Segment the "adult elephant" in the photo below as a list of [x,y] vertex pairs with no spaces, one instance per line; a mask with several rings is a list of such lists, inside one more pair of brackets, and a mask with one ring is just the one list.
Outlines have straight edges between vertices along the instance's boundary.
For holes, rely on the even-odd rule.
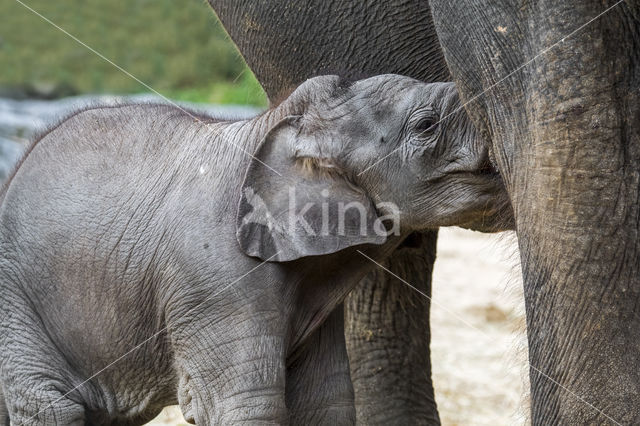
[[495,159],[505,179],[515,213],[524,279],[530,364],[532,419],[534,424],[640,424],[640,104],[640,4],[635,0],[540,0],[533,2],[517,0],[430,0],[434,19],[448,65],[477,127],[492,141]]
[[[449,80],[449,74],[435,34],[429,10],[423,2],[384,0],[349,2],[318,0],[273,0],[268,2],[244,0],[209,0],[226,29],[266,91],[271,102],[276,102],[307,78],[321,74],[339,74],[343,77],[354,78],[387,73],[398,73],[428,82]],[[440,424],[431,381],[429,314],[429,300],[417,293],[380,268],[362,281],[345,303],[346,335],[354,387],[358,422],[366,424]],[[385,264],[395,274],[402,277],[427,295],[431,295],[431,274],[435,256],[437,231],[411,236]]]

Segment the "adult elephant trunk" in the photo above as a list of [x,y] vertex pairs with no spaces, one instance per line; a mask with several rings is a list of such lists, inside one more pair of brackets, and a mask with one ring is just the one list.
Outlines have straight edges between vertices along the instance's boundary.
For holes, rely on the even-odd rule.
[[503,174],[514,209],[524,278],[531,378],[533,424],[640,423],[640,209],[640,26],[637,3],[590,0],[521,2],[513,0],[491,1],[461,1],[431,0],[434,19],[447,62],[476,125],[491,139],[496,161]]

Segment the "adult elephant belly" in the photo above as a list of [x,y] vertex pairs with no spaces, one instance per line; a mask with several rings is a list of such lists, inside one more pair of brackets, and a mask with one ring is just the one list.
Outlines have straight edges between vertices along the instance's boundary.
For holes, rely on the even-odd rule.
[[640,424],[640,240],[637,235],[640,224],[640,25],[637,2],[582,0],[523,2],[517,1],[431,0],[435,24],[452,74],[475,124],[492,142],[494,157],[504,177],[515,213],[524,280],[530,360],[532,420],[534,424]]
[[[449,73],[436,37],[427,2],[377,0],[364,2],[346,2],[331,0],[276,0],[268,2],[241,0],[209,0],[212,6],[245,59],[273,102],[280,100],[293,88],[308,78],[320,74],[339,74],[343,77],[355,79],[377,74],[394,73],[406,75],[428,82],[449,81]],[[439,420],[431,382],[429,314],[430,302],[380,268],[361,282],[345,303],[345,329],[355,393],[358,424],[438,424]],[[414,236],[386,261],[385,266],[427,295],[431,295],[431,276],[435,253],[437,230]]]

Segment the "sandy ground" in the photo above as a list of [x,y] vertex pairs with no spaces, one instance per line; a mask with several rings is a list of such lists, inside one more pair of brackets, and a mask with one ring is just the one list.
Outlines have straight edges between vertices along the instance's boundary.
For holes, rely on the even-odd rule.
[[434,274],[432,312],[432,356],[434,385],[442,423],[448,425],[527,425],[527,358],[523,299],[516,238],[513,234],[488,235],[455,228],[445,228],[440,231],[438,254]]
[[[441,229],[438,247],[438,257],[434,274],[432,313],[432,346],[433,374],[442,425],[527,425],[526,392],[528,388],[523,303],[516,240],[512,234],[488,235],[455,228]],[[169,407],[149,425],[170,425],[185,424],[177,407]]]

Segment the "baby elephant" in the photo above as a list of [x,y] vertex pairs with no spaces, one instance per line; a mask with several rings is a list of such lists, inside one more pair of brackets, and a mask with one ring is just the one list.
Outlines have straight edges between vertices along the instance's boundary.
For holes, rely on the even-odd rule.
[[308,80],[278,106],[249,121],[220,122],[170,106],[132,105],[87,109],[68,118],[36,142],[5,189],[0,210],[0,328],[1,380],[5,408],[13,424],[141,424],[157,415],[163,406],[179,403],[186,418],[198,424],[228,424],[240,422],[349,424],[354,422],[353,394],[348,371],[341,311],[334,309],[364,275],[413,231],[453,224],[499,229],[498,219],[510,213],[501,182],[487,165],[487,150],[461,109],[454,84],[426,84],[404,77],[386,74],[351,83],[329,75]]

